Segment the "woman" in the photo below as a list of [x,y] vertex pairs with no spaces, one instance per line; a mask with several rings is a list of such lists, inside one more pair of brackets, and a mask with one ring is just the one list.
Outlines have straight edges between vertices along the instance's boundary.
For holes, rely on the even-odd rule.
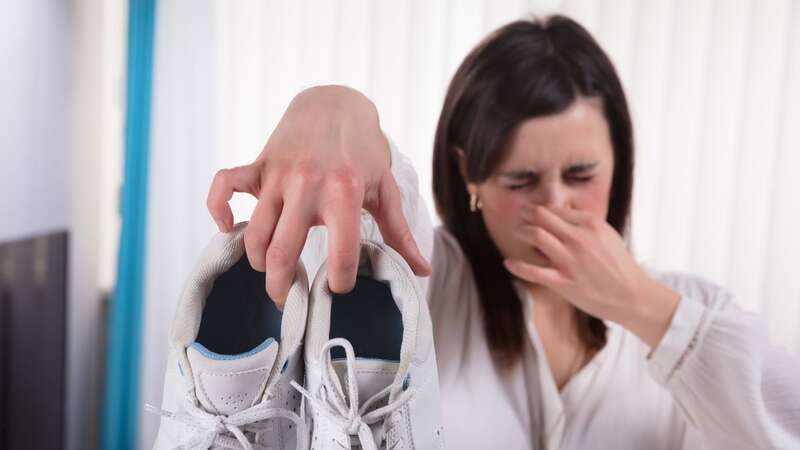
[[[227,203],[233,192],[248,192],[259,199],[244,238],[252,267],[267,273],[267,293],[281,305],[293,275],[288,269],[301,256],[311,226],[326,224],[331,290],[344,293],[354,285],[360,234],[367,232],[383,239],[405,257],[426,288],[433,323],[448,448],[683,449],[716,448],[800,448],[800,371],[797,361],[768,344],[764,325],[735,306],[728,291],[699,277],[640,267],[625,248],[634,168],[632,127],[624,93],[611,62],[589,34],[569,18],[555,16],[545,20],[514,22],[498,30],[477,46],[461,64],[448,89],[435,138],[433,172],[435,201],[443,226],[433,229],[417,190],[416,175],[408,160],[383,137],[374,105],[360,93],[338,86],[314,88],[297,95],[255,163],[219,172],[211,188],[207,207],[223,231],[230,230],[233,218]],[[313,227],[310,241],[323,229]]]

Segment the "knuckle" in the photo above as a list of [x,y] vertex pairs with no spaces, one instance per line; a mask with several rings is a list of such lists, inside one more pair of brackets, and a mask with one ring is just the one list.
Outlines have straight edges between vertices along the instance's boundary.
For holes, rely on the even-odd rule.
[[544,230],[540,227],[533,227],[531,231],[531,235],[533,240],[540,242],[544,239],[546,234]]
[[209,194],[206,201],[206,206],[208,210],[212,213],[212,217],[217,212],[218,206],[218,201],[214,198],[213,194]]
[[589,248],[589,244],[588,240],[584,237],[577,237],[574,242],[575,247],[578,252],[582,252]]
[[289,253],[283,245],[278,243],[273,243],[268,247],[266,254],[266,265],[271,268],[272,271],[278,271],[282,274],[290,262],[290,258]]
[[356,269],[359,261],[358,254],[350,250],[338,250],[332,252],[331,257],[334,266],[339,272],[348,273]]
[[535,205],[532,210],[531,214],[532,214],[533,218],[539,220],[543,218],[544,216],[545,207],[541,205]]
[[294,168],[295,176],[302,186],[310,187],[318,185],[322,178],[322,173],[321,169],[316,162],[310,161],[302,161],[297,163]]
[[331,174],[327,182],[329,187],[335,195],[346,198],[352,197],[363,190],[363,183],[352,168],[346,167],[338,170]]
[[601,230],[604,221],[598,217],[594,216],[593,216],[587,219],[587,225],[590,230],[597,231]]
[[400,236],[400,244],[395,248],[403,257],[409,265],[412,265],[412,261],[425,262],[425,258],[422,254],[416,241],[410,230],[406,227],[405,231]]
[[227,185],[230,180],[231,174],[231,169],[227,168],[224,168],[217,171],[214,177],[213,183],[221,185]]
[[400,243],[405,246],[407,245],[411,245],[415,243],[414,237],[410,229],[405,225],[402,230],[399,234]]
[[245,247],[249,250],[256,251],[260,251],[263,253],[264,247],[266,242],[266,238],[263,233],[260,233],[249,224],[244,233],[244,239]]

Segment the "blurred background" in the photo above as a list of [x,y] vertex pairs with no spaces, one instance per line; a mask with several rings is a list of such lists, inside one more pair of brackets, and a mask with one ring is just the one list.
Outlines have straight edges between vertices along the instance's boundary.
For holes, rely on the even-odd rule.
[[[304,0],[300,1],[118,0],[6,0],[0,20],[2,68],[0,72],[0,429],[0,448],[150,448],[159,418],[142,410],[145,403],[160,404],[169,326],[183,280],[216,227],[205,209],[206,193],[216,170],[253,161],[293,96],[309,85],[343,83],[365,92],[378,106],[383,128],[414,161],[432,220],[436,223],[431,192],[431,142],[447,83],[468,50],[490,31],[514,19],[561,12],[579,21],[592,32],[616,64],[633,112],[637,155],[631,242],[636,258],[662,269],[693,271],[731,289],[744,309],[763,314],[774,342],[797,354],[800,349],[800,238],[796,232],[800,211],[800,4],[793,0]],[[237,195],[232,201],[236,221],[247,220],[256,201]]]

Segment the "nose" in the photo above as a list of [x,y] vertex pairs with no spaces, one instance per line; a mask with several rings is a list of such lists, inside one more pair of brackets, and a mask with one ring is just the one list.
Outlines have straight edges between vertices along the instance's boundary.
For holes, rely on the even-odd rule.
[[550,207],[565,207],[568,202],[568,193],[566,188],[558,182],[550,182],[541,184],[538,189],[534,192],[532,200],[535,204]]

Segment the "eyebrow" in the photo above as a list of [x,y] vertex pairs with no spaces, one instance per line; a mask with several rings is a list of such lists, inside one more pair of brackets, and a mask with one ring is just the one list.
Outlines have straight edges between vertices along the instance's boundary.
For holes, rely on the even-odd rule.
[[[498,173],[497,175],[517,179],[523,179],[534,178],[538,176],[539,172],[529,169],[516,169],[505,172]],[[596,162],[574,164],[565,171],[568,173],[582,172],[590,170],[599,165],[599,161],[594,161]]]

